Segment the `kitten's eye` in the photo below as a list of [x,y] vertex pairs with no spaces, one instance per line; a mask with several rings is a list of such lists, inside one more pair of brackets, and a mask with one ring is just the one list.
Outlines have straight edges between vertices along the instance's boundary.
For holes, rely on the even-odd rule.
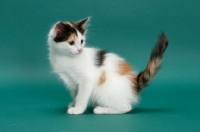
[[81,44],[83,44],[83,41],[85,40],[81,40]]
[[69,43],[70,45],[74,45],[76,43],[74,41],[70,41]]

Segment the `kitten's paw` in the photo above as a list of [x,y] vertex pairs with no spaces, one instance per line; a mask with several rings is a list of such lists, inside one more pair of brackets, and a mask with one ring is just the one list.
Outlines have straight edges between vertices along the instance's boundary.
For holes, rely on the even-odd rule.
[[104,114],[105,112],[105,108],[101,107],[97,107],[94,109],[94,113],[97,114]]
[[81,114],[85,111],[83,110],[78,108],[72,107],[68,109],[67,112],[69,114],[74,115]]

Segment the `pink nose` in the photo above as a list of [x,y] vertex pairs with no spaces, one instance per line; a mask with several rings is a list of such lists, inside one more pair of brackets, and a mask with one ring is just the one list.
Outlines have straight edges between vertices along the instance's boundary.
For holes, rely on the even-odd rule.
[[82,51],[82,49],[78,49],[78,52],[81,53]]

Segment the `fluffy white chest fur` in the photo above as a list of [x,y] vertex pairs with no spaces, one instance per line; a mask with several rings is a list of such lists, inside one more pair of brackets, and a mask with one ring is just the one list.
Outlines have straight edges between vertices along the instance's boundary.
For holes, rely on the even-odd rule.
[[74,57],[64,55],[60,55],[55,53],[50,52],[50,58],[53,69],[55,73],[59,74],[62,79],[65,79],[67,85],[69,85],[68,89],[74,89],[74,87],[69,84],[73,83],[75,85],[80,84],[86,77],[95,76],[91,74],[95,74],[95,70],[98,70],[92,65],[94,59],[93,58],[94,54],[92,49],[84,48],[82,53],[81,54]]
[[161,34],[159,41],[152,53],[148,64],[146,69],[137,76],[132,69],[126,61],[115,54],[106,52],[95,48],[85,48],[85,36],[86,28],[85,26],[88,20],[88,18],[75,23],[71,22],[59,22],[54,25],[51,29],[48,36],[49,52],[50,61],[54,72],[62,79],[66,86],[70,91],[73,98],[73,102],[69,104],[67,112],[69,114],[82,114],[85,110],[89,102],[91,102],[95,105],[94,112],[96,114],[120,114],[128,112],[132,109],[132,105],[135,105],[138,101],[138,96],[139,92],[151,79],[155,74],[160,64],[162,57],[167,45],[167,39],[165,35]]

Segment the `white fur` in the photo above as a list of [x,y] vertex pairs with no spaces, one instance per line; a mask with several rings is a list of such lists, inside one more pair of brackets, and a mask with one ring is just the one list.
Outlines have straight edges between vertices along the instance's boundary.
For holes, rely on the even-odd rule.
[[[69,114],[82,114],[85,110],[89,102],[91,102],[97,107],[93,110],[95,114],[120,114],[128,112],[132,109],[132,104],[136,104],[138,100],[138,97],[136,93],[133,89],[134,86],[130,79],[128,75],[120,75],[118,72],[117,62],[123,59],[116,55],[112,53],[106,54],[106,58],[103,66],[99,67],[95,66],[95,55],[98,49],[94,48],[85,48],[85,43],[83,44],[80,43],[81,39],[85,40],[85,36],[78,32],[78,37],[75,41],[75,45],[73,47],[66,42],[56,43],[52,40],[55,36],[55,26],[53,26],[48,35],[49,52],[50,61],[54,72],[57,73],[67,86],[71,93],[74,100],[69,106],[67,112]],[[106,71],[106,82],[99,86],[98,85],[99,79],[102,71]],[[80,47],[84,50],[80,53],[77,51]]]

